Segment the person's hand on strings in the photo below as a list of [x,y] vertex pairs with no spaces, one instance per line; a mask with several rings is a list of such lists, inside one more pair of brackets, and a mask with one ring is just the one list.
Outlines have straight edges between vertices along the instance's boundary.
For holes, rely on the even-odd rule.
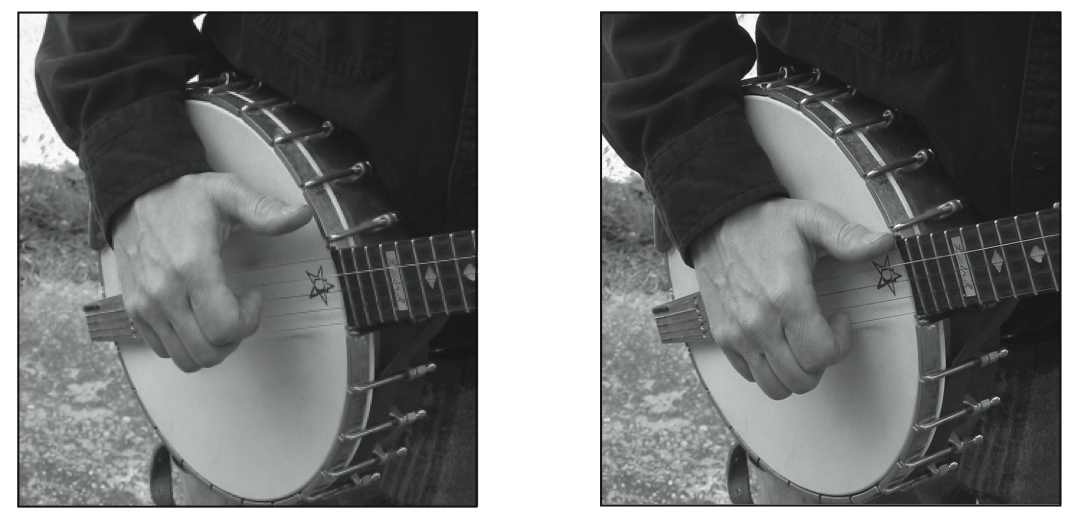
[[254,191],[234,174],[207,172],[183,176],[141,195],[117,218],[113,241],[125,306],[139,336],[162,358],[170,357],[182,371],[192,372],[218,364],[237,347],[240,341],[257,330],[262,301],[257,290],[235,293],[227,286],[221,254],[222,245],[235,225],[263,235],[276,235],[299,229],[311,219],[312,211],[307,205],[291,205]]
[[735,369],[746,379],[755,383],[772,399],[784,399],[792,393],[806,393],[816,387],[826,367],[839,362],[851,347],[852,329],[847,315],[840,311],[826,320],[819,306],[812,282],[812,272],[819,255],[827,254],[843,261],[864,261],[885,253],[895,245],[891,234],[872,231],[861,225],[849,222],[833,210],[816,202],[790,199],[773,199],[749,206],[728,217],[698,238],[690,248],[701,295],[709,318],[713,338],[720,345]]

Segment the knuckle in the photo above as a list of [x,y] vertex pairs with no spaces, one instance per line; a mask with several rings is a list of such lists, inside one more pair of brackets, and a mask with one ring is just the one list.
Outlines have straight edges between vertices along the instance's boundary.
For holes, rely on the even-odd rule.
[[145,279],[143,286],[146,296],[155,301],[161,301],[169,298],[177,291],[179,283],[178,274],[174,271],[162,271]]

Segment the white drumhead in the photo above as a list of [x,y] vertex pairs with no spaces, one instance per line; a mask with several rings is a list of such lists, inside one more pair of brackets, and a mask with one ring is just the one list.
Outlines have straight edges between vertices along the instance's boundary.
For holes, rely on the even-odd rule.
[[[331,289],[325,305],[320,295],[309,297],[313,285],[306,273],[321,274],[336,286],[335,270],[317,225],[313,222],[295,232],[273,239],[238,233],[228,243],[224,252],[231,286],[242,288],[261,288],[264,301],[261,328],[220,365],[191,374],[181,372],[171,360],[159,358],[143,344],[122,344],[119,349],[131,380],[144,407],[167,442],[190,469],[224,491],[246,499],[267,500],[282,498],[302,488],[320,469],[337,440],[345,401],[348,361],[340,288]],[[209,161],[216,171],[238,174],[257,190],[292,203],[305,203],[301,192],[272,149],[238,118],[206,102],[188,101],[189,115],[206,148]],[[103,278],[107,296],[121,293],[112,252],[103,254]]]
[[[696,345],[690,351],[703,380],[729,424],[746,445],[772,469],[799,486],[822,494],[842,496],[860,492],[877,483],[894,465],[909,436],[915,410],[919,370],[914,309],[906,276],[895,283],[896,295],[888,288],[876,288],[880,276],[871,262],[841,268],[837,262],[825,258],[815,271],[815,287],[826,316],[844,307],[853,318],[856,341],[850,354],[840,363],[828,369],[815,390],[780,401],[771,400],[754,384],[743,379],[732,367],[718,346]],[[887,231],[886,224],[858,172],[827,135],[810,121],[778,101],[763,97],[746,96],[746,112],[756,137],[768,155],[774,169],[793,198],[815,200],[831,207],[848,218],[876,230]],[[670,257],[674,295],[678,297],[698,291],[693,270],[686,267],[676,254]],[[901,262],[898,252],[890,255],[890,264]]]

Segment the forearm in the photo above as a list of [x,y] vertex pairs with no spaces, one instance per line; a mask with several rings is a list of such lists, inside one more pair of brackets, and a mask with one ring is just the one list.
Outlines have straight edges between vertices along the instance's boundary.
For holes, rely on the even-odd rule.
[[643,175],[673,238],[688,264],[690,244],[703,232],[727,216],[756,201],[784,194],[763,151],[758,147],[743,113],[740,81],[753,64],[755,55],[753,43],[732,14],[709,14],[680,13],[612,15],[602,17],[602,131],[626,163]]
[[189,14],[72,14],[49,16],[36,64],[37,89],[44,108],[64,142],[79,154],[81,168],[86,173],[96,214],[109,229],[117,213],[139,195],[184,174],[208,170],[204,151],[187,118],[183,102],[183,84],[196,72],[200,54],[204,51],[202,40]]

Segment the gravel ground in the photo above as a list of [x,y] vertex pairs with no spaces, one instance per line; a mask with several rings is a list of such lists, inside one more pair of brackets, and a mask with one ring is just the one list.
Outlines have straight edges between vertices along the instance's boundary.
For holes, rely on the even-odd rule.
[[83,321],[80,305],[101,296],[99,287],[93,283],[42,280],[20,288],[19,298],[18,501],[20,505],[132,505],[149,503],[146,466],[156,439],[124,377],[119,361],[111,345],[90,342]]

